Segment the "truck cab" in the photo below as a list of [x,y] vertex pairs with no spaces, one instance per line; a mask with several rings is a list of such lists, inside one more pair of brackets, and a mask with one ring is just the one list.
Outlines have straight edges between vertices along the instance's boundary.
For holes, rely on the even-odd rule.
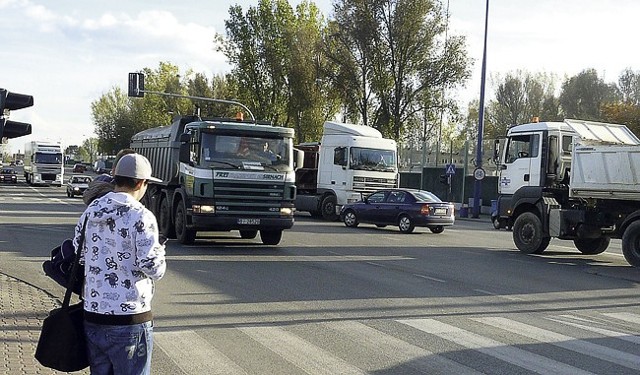
[[330,220],[337,220],[342,205],[359,200],[379,189],[398,187],[397,146],[394,140],[385,138],[374,128],[366,126],[332,122],[325,122],[321,142],[305,143],[295,147],[304,152],[304,165],[296,171],[297,194],[295,203],[297,211],[308,211],[312,216]]

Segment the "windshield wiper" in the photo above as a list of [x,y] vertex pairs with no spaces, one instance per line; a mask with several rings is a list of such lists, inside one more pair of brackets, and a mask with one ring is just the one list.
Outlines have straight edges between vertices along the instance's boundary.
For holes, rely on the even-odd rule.
[[230,162],[215,160],[210,161],[213,163],[217,163],[227,165],[232,167],[236,169],[240,169],[242,168],[238,165]]

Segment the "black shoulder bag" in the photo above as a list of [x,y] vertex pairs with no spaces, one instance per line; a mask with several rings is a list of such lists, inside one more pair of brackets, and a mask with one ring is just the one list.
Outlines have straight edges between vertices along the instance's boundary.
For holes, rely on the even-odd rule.
[[65,372],[79,371],[89,366],[84,329],[84,311],[82,302],[69,306],[79,264],[80,253],[83,248],[88,215],[84,219],[83,228],[79,240],[79,245],[72,268],[62,307],[52,310],[44,321],[36,350],[35,357],[43,366]]

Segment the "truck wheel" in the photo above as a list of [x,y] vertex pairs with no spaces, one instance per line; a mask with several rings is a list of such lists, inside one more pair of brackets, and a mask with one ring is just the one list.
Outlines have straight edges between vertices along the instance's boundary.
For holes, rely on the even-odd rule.
[[324,197],[321,203],[321,211],[323,219],[330,221],[335,221],[338,219],[338,215],[336,213],[336,197],[332,195],[328,195]]
[[163,195],[159,207],[159,215],[158,219],[160,228],[160,230],[164,236],[171,239],[176,238],[175,229],[172,224],[170,214],[170,210],[167,197]]
[[415,226],[410,217],[406,215],[403,215],[399,217],[398,226],[400,230],[400,232],[405,233],[412,233],[415,227]]
[[257,235],[258,231],[256,230],[240,230],[239,232],[242,239],[254,239]]
[[348,227],[357,227],[359,223],[356,215],[354,211],[350,209],[344,213],[343,223]]
[[610,241],[609,237],[604,236],[599,238],[593,239],[574,239],[574,244],[579,251],[583,254],[588,255],[592,255],[599,254],[605,251],[609,245]]
[[624,233],[622,237],[622,251],[625,258],[629,264],[635,267],[640,267],[640,221],[635,221],[628,226]]
[[191,229],[187,229],[187,223],[186,210],[185,206],[184,201],[181,200],[178,205],[176,209],[175,218],[175,229],[176,237],[181,244],[185,244],[189,245],[194,243],[196,236],[196,231]]
[[437,226],[429,227],[429,228],[432,233],[437,234],[442,233],[444,230],[444,226],[440,225],[441,226]]
[[542,254],[547,247],[550,241],[550,237],[545,237],[543,234],[541,219],[535,214],[531,212],[525,212],[518,216],[515,221],[513,228],[513,239],[516,246],[521,252],[528,254]]
[[260,233],[261,239],[264,245],[277,245],[280,241],[282,237],[282,230],[272,230],[268,231],[264,230],[261,230]]

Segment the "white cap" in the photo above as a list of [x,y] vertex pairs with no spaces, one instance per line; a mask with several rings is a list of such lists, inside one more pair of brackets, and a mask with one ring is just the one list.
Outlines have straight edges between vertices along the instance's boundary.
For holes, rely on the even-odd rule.
[[114,175],[133,178],[141,180],[146,180],[154,182],[162,182],[162,180],[151,176],[152,170],[150,163],[147,158],[142,155],[135,153],[137,154],[127,154],[121,157],[116,166]]

